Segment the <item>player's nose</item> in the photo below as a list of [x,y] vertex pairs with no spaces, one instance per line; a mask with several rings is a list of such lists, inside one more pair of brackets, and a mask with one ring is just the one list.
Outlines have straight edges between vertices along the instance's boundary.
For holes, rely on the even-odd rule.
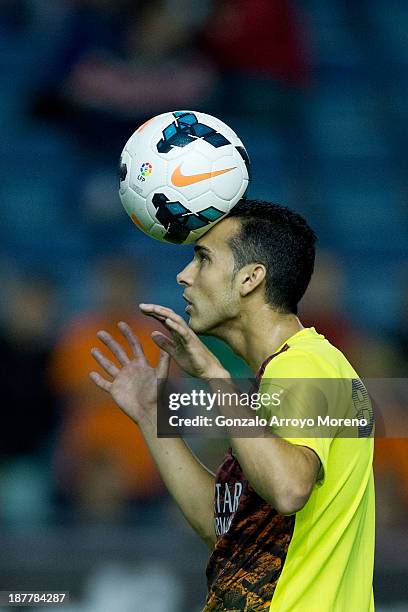
[[191,274],[189,268],[190,268],[190,264],[189,263],[182,271],[177,274],[176,279],[178,284],[185,286],[191,286],[192,282]]

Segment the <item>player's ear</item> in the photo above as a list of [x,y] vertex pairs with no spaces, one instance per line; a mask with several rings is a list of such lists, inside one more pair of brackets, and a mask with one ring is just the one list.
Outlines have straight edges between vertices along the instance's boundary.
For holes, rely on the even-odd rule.
[[264,280],[266,275],[266,269],[264,265],[259,263],[244,266],[240,271],[240,293],[242,297],[246,296],[256,289]]

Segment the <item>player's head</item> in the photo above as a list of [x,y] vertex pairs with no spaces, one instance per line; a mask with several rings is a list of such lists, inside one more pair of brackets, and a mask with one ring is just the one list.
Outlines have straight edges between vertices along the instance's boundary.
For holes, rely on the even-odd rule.
[[266,306],[275,311],[284,314],[297,313],[297,306],[309,283],[314,267],[316,236],[302,216],[282,206],[259,200],[241,200],[226,217],[196,242],[194,259],[178,276],[178,281],[186,287],[184,296],[193,304],[189,307],[190,325],[196,333],[216,333],[227,324],[233,325],[233,321],[239,319],[241,312],[249,305],[254,308]]
[[248,264],[261,263],[266,267],[265,284],[265,301],[272,309],[284,313],[297,313],[297,306],[304,294],[309,283],[314,269],[316,236],[302,216],[283,206],[259,200],[241,200],[229,213],[228,218],[234,218],[240,221],[240,230],[228,241],[233,253],[236,272]]

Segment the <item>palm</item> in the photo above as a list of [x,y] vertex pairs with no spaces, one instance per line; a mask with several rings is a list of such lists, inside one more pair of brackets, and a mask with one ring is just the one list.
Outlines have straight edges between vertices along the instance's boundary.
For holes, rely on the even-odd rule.
[[147,360],[137,339],[127,324],[120,322],[119,327],[134,354],[131,360],[122,346],[118,343],[106,332],[99,332],[98,337],[110,350],[115,356],[121,365],[120,369],[97,349],[92,349],[92,354],[105,371],[113,380],[109,381],[96,372],[91,373],[92,380],[101,388],[109,393],[117,404],[129,417],[138,422],[143,418],[149,417],[157,402],[157,381],[168,377],[169,356],[165,353],[161,353],[160,360],[157,368],[151,367]]
[[111,395],[115,402],[132,418],[137,420],[141,409],[141,398],[145,404],[152,404],[156,402],[157,396],[155,371],[149,367],[150,372],[145,371],[145,376],[140,377],[140,369],[136,361],[133,360],[122,368],[112,384],[111,391]]
[[152,423],[152,416],[157,405],[157,386],[159,381],[167,378],[168,374],[170,355],[182,369],[191,376],[204,379],[224,378],[229,376],[218,360],[207,348],[194,332],[189,328],[184,320],[170,309],[155,305],[141,305],[142,312],[160,321],[170,333],[171,337],[157,331],[152,334],[153,340],[161,349],[159,364],[155,369],[148,363],[138,340],[126,323],[119,323],[119,329],[126,340],[133,354],[131,359],[124,348],[105,331],[98,332],[98,337],[114,355],[120,364],[119,368],[98,349],[93,349],[92,354],[111,380],[105,378],[96,372],[90,374],[91,379],[101,388],[109,393],[122,410],[137,423],[146,418]]

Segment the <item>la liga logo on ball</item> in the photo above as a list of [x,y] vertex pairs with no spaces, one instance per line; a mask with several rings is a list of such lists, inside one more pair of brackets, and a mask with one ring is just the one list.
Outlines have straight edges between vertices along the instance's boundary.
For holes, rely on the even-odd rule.
[[130,138],[123,149],[120,161],[120,183],[119,194],[124,208],[135,224],[149,236],[158,240],[178,244],[191,244],[229,213],[232,207],[245,195],[250,179],[250,162],[245,147],[235,132],[227,125],[215,117],[196,111],[187,110],[164,113],[145,122]]
[[140,170],[140,175],[138,176],[138,180],[143,181],[152,174],[152,170],[153,168],[152,166],[149,162],[145,162],[141,165]]

